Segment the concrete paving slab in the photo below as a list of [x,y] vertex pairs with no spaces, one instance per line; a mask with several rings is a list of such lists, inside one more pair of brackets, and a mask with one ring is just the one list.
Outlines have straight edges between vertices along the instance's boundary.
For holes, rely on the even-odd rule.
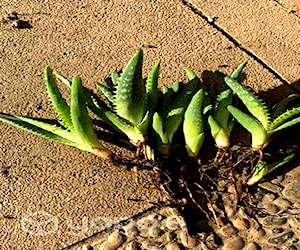
[[[205,20],[196,15],[188,7],[177,1],[147,1],[141,0],[117,1],[48,1],[36,2],[28,0],[14,2],[3,0],[0,7],[0,16],[4,18],[8,13],[17,12],[20,18],[30,24],[32,28],[18,29],[12,22],[2,23],[0,29],[0,112],[35,117],[56,118],[46,95],[42,73],[45,66],[49,65],[59,72],[69,77],[80,74],[87,86],[93,88],[93,81],[103,81],[113,69],[121,69],[137,48],[142,47],[145,53],[145,72],[149,69],[154,61],[160,59],[162,64],[160,85],[171,85],[173,81],[185,79],[183,67],[191,67],[208,83],[212,80],[209,70],[218,68],[229,74],[244,58],[250,62],[245,72],[245,83],[266,96],[273,96],[269,100],[274,101],[290,94],[292,90],[266,68],[229,40]],[[3,249],[60,249],[92,235],[108,224],[124,217],[129,217],[150,207],[150,201],[157,201],[160,197],[159,193],[148,190],[137,191],[130,173],[122,171],[115,166],[90,154],[45,140],[0,123],[0,165],[1,169],[0,182],[0,224],[1,230],[0,237]],[[38,235],[39,228],[35,221],[49,221],[49,229]],[[115,148],[116,151],[125,156],[133,156],[127,150]],[[140,202],[130,201],[139,198]],[[95,220],[99,223],[93,227]]]
[[244,2],[236,0],[232,1],[226,1],[210,0],[206,1],[196,0],[188,0],[194,7],[202,11],[208,16],[215,18],[215,23],[241,43],[243,47],[252,52],[260,58],[285,79],[291,83],[299,80],[300,65],[299,61],[300,55],[300,21],[299,17],[288,11],[273,0],[263,1],[248,1]]

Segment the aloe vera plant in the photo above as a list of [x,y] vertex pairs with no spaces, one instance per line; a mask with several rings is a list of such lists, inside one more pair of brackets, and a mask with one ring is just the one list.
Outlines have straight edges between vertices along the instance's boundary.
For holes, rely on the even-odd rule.
[[190,76],[191,70],[186,70],[187,78],[193,78],[186,85],[181,87],[179,83],[175,82],[171,88],[164,87],[162,97],[160,103],[162,107],[161,110],[154,113],[153,118],[152,128],[155,135],[156,141],[156,149],[160,154],[164,156],[168,156],[170,152],[170,148],[173,141],[173,137],[175,133],[183,122],[185,111],[187,107],[195,93],[199,88],[199,78]]
[[111,74],[111,79],[114,85],[112,89],[101,84],[97,84],[98,89],[104,94],[111,106],[110,110],[99,110],[95,112],[100,118],[111,126],[125,134],[136,147],[146,143],[148,128],[151,123],[157,99],[157,88],[160,64],[159,62],[156,62],[148,75],[146,82],[145,82],[142,77],[143,51],[139,48],[133,56],[123,71],[120,75],[115,71]]
[[[225,85],[218,96],[215,101],[213,110],[213,114],[209,115],[208,120],[209,126],[213,137],[218,148],[219,149],[227,149],[230,145],[230,134],[233,128],[234,122],[233,118],[227,110],[227,106],[232,104],[233,95],[233,91]],[[237,79],[247,63],[245,60],[231,75],[231,78]],[[213,72],[223,80],[227,75],[217,71]]]
[[296,117],[300,114],[300,107],[298,106],[284,112],[286,105],[289,100],[283,101],[277,105],[270,111],[263,102],[256,97],[249,89],[242,85],[235,79],[231,77],[226,76],[225,81],[226,83],[240,99],[244,104],[250,113],[251,115],[245,113],[235,107],[231,105],[227,105],[227,110],[231,113],[238,122],[251,133],[252,139],[252,148],[257,151],[262,152],[263,148],[272,140],[272,135],[288,127],[296,124],[300,122],[300,117]]
[[84,92],[80,77],[76,76],[72,79],[71,96],[71,103],[70,107],[62,96],[57,86],[54,76],[50,67],[45,67],[45,81],[47,88],[48,95],[59,118],[58,124],[54,124],[35,118],[31,118],[14,115],[0,114],[0,121],[4,122],[42,137],[49,139],[90,152],[103,158],[110,158],[112,154],[110,151],[100,144],[94,130],[92,122],[88,114],[85,101]]

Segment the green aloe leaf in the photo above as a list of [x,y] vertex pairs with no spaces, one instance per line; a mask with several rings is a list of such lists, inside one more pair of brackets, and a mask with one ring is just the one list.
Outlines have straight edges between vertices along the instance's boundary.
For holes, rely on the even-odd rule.
[[230,136],[231,129],[226,130],[210,115],[208,118],[208,122],[210,127],[211,133],[215,141],[218,148],[228,148],[230,144],[230,140],[229,136]]
[[266,130],[268,130],[269,124],[269,114],[267,109],[263,103],[248,89],[244,86],[240,84],[237,80],[227,76],[224,79],[227,85],[232,89],[234,93],[238,95],[238,96],[247,108],[252,115],[258,119],[265,129]]
[[247,61],[246,60],[240,64],[237,69],[236,68],[232,74],[231,73],[231,78],[236,79],[238,78],[243,70],[246,66],[247,65]]
[[142,132],[142,133],[146,135],[148,133],[148,129],[151,123],[156,105],[158,100],[158,81],[160,65],[160,62],[156,62],[149,73],[146,82],[146,113],[144,116],[143,120],[137,126]]
[[[300,107],[295,107],[297,108],[294,108],[285,112],[280,115],[272,122],[270,128],[271,126],[272,130],[279,130],[278,127],[280,127],[290,119],[295,116],[300,114]],[[288,127],[287,126],[280,128],[282,129],[286,127]],[[290,126],[294,124],[289,125]]]
[[71,88],[71,81],[67,79],[67,78],[60,74],[56,72],[53,72],[53,74],[56,78],[56,79],[60,80],[63,84],[70,88]]
[[174,93],[178,93],[180,89],[181,85],[180,82],[176,81],[172,84],[172,91],[173,89]]
[[75,76],[72,81],[71,92],[71,114],[72,122],[76,132],[78,135],[83,145],[90,147],[90,151],[99,156],[104,158],[108,158],[111,156],[111,152],[104,148],[99,142],[96,134],[94,130],[93,125],[88,113],[86,106],[86,100],[84,96],[84,89],[82,85],[81,80],[79,76]]
[[184,114],[183,127],[185,142],[188,154],[191,157],[196,157],[198,154],[201,147],[203,143],[204,137],[204,127],[203,106],[204,92],[201,88],[193,97],[188,106]]
[[215,111],[214,116],[216,120],[220,124],[222,128],[227,129],[229,125],[228,122],[229,122],[230,114],[227,110],[227,106],[232,104],[233,94],[232,90],[230,89],[226,89],[222,91],[221,92],[217,98],[215,107]]
[[156,112],[155,112],[153,116],[153,126],[152,124],[153,129],[159,138],[162,144],[168,144],[169,142],[168,138],[168,134],[164,126],[164,122],[161,116]]
[[197,75],[192,69],[189,68],[185,68],[186,75],[189,81],[194,79],[199,77]]
[[118,72],[116,71],[112,71],[111,76],[111,78],[113,85],[117,86],[120,79],[120,76]]
[[157,89],[158,84],[158,80],[160,68],[160,61],[156,62],[148,74],[146,82],[146,91],[148,98],[148,99],[147,103],[149,104],[150,103],[152,107],[153,106],[155,105],[157,100],[158,88]]
[[0,121],[16,127],[25,131],[30,132],[43,138],[53,140],[71,146],[78,147],[78,145],[76,141],[76,136],[73,136],[72,133],[65,130],[54,125],[31,118],[24,117],[13,115],[0,114]]
[[132,144],[137,145],[139,141],[140,142],[144,143],[145,139],[143,134],[141,130],[136,126],[134,126],[124,119],[120,117],[112,112],[108,111],[103,111],[100,117],[110,125],[125,134],[130,140]]
[[53,75],[52,72],[51,68],[47,66],[45,69],[45,81],[47,88],[47,92],[55,110],[56,111],[63,126],[70,130],[73,130],[73,126],[70,115],[70,108],[67,103],[65,99],[62,96],[58,88]]
[[134,125],[139,124],[142,120],[145,114],[145,86],[143,81],[142,74],[143,53],[140,48],[133,56],[126,67],[121,75],[120,79],[118,83],[115,95],[115,109],[117,114],[123,118],[129,121]]
[[271,114],[272,119],[274,119],[279,116],[279,115],[283,113],[283,112],[286,108],[289,103],[300,98],[300,95],[292,95],[280,101],[274,105],[272,109]]
[[258,150],[260,150],[266,145],[268,137],[267,132],[261,123],[253,117],[249,115],[230,105],[227,108],[228,110],[239,123],[252,134],[252,148]]
[[106,98],[111,104],[114,104],[114,97],[113,92],[110,90],[111,89],[101,84],[97,83],[95,83],[96,86],[98,90],[100,90]]
[[163,116],[165,127],[166,130],[168,134],[169,142],[172,142],[173,136],[175,132],[176,132],[183,120],[184,114],[185,111],[189,103],[197,90],[199,86],[198,83],[198,79],[194,78],[193,80],[189,81],[185,88],[184,88],[182,92],[178,93],[178,95],[174,101],[170,104],[168,112],[164,115]]
[[249,179],[247,183],[247,185],[252,185],[256,183],[262,179],[265,176],[274,170],[278,167],[283,165],[290,161],[294,156],[294,154],[292,154],[290,155],[272,163],[268,163],[264,161],[262,161],[258,162],[255,168],[255,170],[251,177]]
[[274,128],[273,132],[277,132],[288,127],[295,125],[299,123],[300,123],[300,117],[298,117],[296,118],[291,120],[279,126],[275,129]]

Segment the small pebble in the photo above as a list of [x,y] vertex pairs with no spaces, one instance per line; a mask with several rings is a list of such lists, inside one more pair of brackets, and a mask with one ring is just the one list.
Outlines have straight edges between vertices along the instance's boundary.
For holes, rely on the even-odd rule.
[[264,203],[264,207],[267,213],[268,212],[270,214],[275,214],[279,212],[279,208],[275,205],[271,203]]
[[285,224],[287,221],[287,219],[285,218],[272,217],[268,216],[269,217],[264,218],[262,222],[264,224],[262,225],[269,226],[279,226]]
[[207,20],[209,23],[213,23],[214,21],[214,17],[208,17]]
[[287,232],[283,234],[282,235],[270,238],[269,237],[268,243],[271,244],[279,246],[286,242],[289,239],[293,237],[294,233],[292,232]]
[[280,175],[278,176],[270,182],[274,183],[272,184],[279,184],[280,185],[284,179],[284,175]]
[[281,197],[280,197],[273,201],[274,204],[282,208],[282,209],[286,209],[292,205],[293,204],[289,201]]
[[180,240],[182,245],[187,248],[191,248],[195,246],[196,246],[197,242],[197,240],[186,233],[187,232],[180,231],[178,236],[180,237],[178,237]]
[[251,228],[250,232],[253,237],[257,239],[260,239],[266,235],[266,233],[264,229],[262,228],[254,229],[256,228]]
[[137,229],[140,231],[148,231],[149,229],[150,228],[159,224],[157,220],[151,217],[152,218],[146,217],[139,219],[136,224],[137,225]]
[[229,205],[225,205],[225,207],[224,208],[228,218],[232,218],[236,213],[236,211],[233,207]]
[[104,242],[100,245],[99,250],[113,250],[117,249],[117,247],[113,246],[110,242],[106,241]]
[[132,238],[137,236],[139,232],[138,231],[134,222],[132,222],[128,224],[124,226],[123,225],[123,230],[124,230],[127,237]]
[[93,247],[89,245],[86,245],[82,247],[82,250],[93,250]]
[[125,250],[140,250],[140,248],[139,243],[138,243],[134,241],[133,241],[131,242],[130,242],[126,245]]
[[142,248],[149,250],[162,250],[163,248],[161,247],[161,243],[153,241],[144,241],[142,244]]
[[237,233],[239,231],[236,228],[229,224],[228,224],[224,226],[220,229],[220,232],[223,236],[228,237],[229,237]]
[[149,237],[153,237],[152,238],[160,236],[162,233],[162,232],[159,227],[152,227],[150,228],[148,233]]
[[295,245],[291,245],[286,248],[288,250],[298,250],[298,249]]
[[114,232],[108,236],[107,241],[111,246],[116,248],[123,244],[124,240],[124,235],[119,232],[120,231],[116,231]]
[[216,249],[218,248],[218,244],[216,242],[216,238],[215,234],[211,232],[206,238],[205,240],[206,242],[207,247],[210,249]]
[[178,224],[178,223],[175,217],[171,216],[173,217],[170,217],[166,218],[165,222],[166,228],[172,231],[177,230],[179,225]]
[[263,198],[262,201],[265,202],[271,202],[276,198],[275,194],[271,193],[266,193]]
[[246,248],[246,250],[260,250],[261,248],[257,243],[253,242],[252,242],[248,244]]
[[272,228],[272,232],[276,234],[282,233],[284,230],[283,228],[274,228],[273,230]]
[[288,222],[292,228],[295,232],[300,232],[300,218],[299,218],[293,217],[295,218],[290,218]]
[[167,242],[170,242],[175,240],[176,238],[176,234],[173,230],[172,232],[167,232],[166,234],[166,238]]
[[243,248],[245,244],[244,240],[239,236],[236,237],[227,239],[224,243],[224,247],[223,245],[222,250],[239,250]]
[[258,186],[263,188],[273,193],[280,193],[280,192],[282,189],[283,188],[279,186],[271,183],[269,182],[265,182],[263,183],[259,183]]
[[180,248],[178,244],[174,242],[172,243],[171,243],[166,246],[166,250],[180,250]]
[[248,220],[241,218],[237,217],[239,218],[237,218],[232,222],[235,227],[240,230],[250,229],[248,228],[250,228],[250,224]]
[[300,202],[298,201],[299,202],[295,202],[293,206],[296,208],[300,208]]
[[296,181],[288,184],[285,188],[282,193],[284,197],[286,197],[288,200],[295,201],[295,202],[300,200],[300,191],[299,193],[300,187],[300,179]]

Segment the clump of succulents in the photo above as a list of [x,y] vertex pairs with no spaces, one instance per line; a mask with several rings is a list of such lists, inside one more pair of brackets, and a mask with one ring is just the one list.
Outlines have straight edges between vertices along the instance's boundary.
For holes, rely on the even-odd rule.
[[[300,122],[300,107],[297,106],[285,111],[289,102],[298,98],[300,96],[293,96],[283,100],[270,109],[246,87],[237,81],[246,64],[244,61],[229,77],[218,71],[214,71],[225,83],[217,98],[212,98],[206,90],[195,73],[190,69],[186,68],[187,84],[175,82],[172,87],[164,87],[158,90],[158,81],[160,66],[160,62],[155,62],[146,79],[143,79],[142,67],[143,63],[143,51],[138,49],[121,73],[113,71],[111,75],[112,86],[97,83],[96,85],[106,99],[106,104],[99,102],[99,97],[82,85],[80,77],[76,76],[70,81],[58,73],[54,73],[48,66],[45,70],[45,81],[49,97],[59,118],[55,124],[38,119],[0,113],[0,120],[7,123],[45,138],[54,140],[95,154],[104,158],[111,158],[112,153],[99,142],[90,117],[88,113],[88,108],[112,130],[116,130],[126,135],[131,143],[138,148],[138,152],[142,151],[147,159],[154,160],[157,155],[168,157],[172,154],[172,149],[175,135],[181,133],[183,141],[179,142],[184,146],[187,156],[197,158],[204,141],[207,126],[208,127],[218,149],[227,150],[230,145],[230,135],[232,131],[234,120],[238,122],[251,133],[253,150],[260,152],[261,156],[249,180],[248,185],[254,184],[277,167],[289,161],[293,156],[291,155],[272,163],[268,163],[263,160],[263,150],[272,139],[274,134]],[[58,79],[71,89],[71,98],[69,106],[56,85],[56,79]],[[245,113],[233,105],[234,94],[238,97],[248,109],[249,113]]]

